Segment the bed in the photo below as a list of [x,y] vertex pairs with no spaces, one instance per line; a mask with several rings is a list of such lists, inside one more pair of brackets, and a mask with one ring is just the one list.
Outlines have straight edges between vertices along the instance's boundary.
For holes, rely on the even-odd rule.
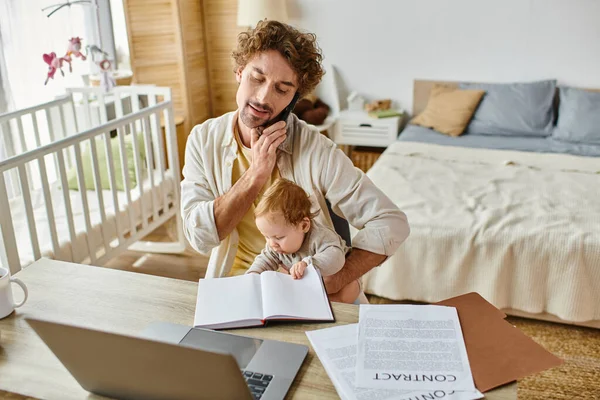
[[[443,135],[426,128],[408,125],[395,143],[388,147],[367,174],[407,215],[411,228],[411,235],[394,256],[364,276],[365,292],[390,299],[433,302],[475,290],[496,306],[514,315],[600,327],[600,145],[566,143],[549,138],[463,135],[455,138]],[[425,109],[432,81],[415,81],[413,115]]]
[[170,166],[179,166],[174,118],[170,89],[151,86],[122,86],[107,93],[98,88],[74,88],[55,100],[36,106],[0,115],[0,137],[4,154],[0,159],[0,263],[15,273],[41,257],[97,265],[102,265],[126,249],[159,252],[179,253],[186,249],[180,218],[176,218],[177,240],[171,243],[152,243],[139,240],[174,216],[179,216],[179,170]]

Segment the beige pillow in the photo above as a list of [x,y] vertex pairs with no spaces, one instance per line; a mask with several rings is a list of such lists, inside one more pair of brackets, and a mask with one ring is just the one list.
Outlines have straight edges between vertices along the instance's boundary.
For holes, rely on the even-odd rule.
[[460,135],[464,132],[485,92],[484,90],[463,90],[439,84],[436,84],[431,90],[427,106],[423,112],[411,120],[412,124],[434,129],[444,134],[455,137]]

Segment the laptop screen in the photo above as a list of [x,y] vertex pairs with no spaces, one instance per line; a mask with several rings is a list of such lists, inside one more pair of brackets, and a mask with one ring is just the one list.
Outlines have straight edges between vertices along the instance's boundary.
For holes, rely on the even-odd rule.
[[214,351],[231,354],[235,359],[241,369],[245,369],[261,345],[264,340],[238,336],[207,330],[194,328],[190,330],[186,336],[181,340],[180,344],[186,345],[209,351]]

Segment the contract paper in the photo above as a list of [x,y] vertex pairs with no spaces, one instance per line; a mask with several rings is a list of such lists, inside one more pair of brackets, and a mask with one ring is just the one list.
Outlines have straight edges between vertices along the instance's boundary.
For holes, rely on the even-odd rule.
[[470,400],[483,398],[482,394],[476,390],[472,392],[445,390],[416,391],[397,389],[380,389],[360,388],[356,386],[355,381],[358,329],[358,323],[336,327],[306,332],[307,337],[331,380],[339,396],[345,400],[416,400],[435,399],[458,400]]
[[426,305],[361,305],[359,317],[358,352],[356,366],[357,386],[361,387],[385,389],[465,391],[474,392],[475,388],[457,312],[454,307]]

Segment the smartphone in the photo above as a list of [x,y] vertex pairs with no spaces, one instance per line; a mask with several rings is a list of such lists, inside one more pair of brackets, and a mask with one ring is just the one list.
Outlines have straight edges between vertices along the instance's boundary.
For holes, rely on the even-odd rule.
[[282,121],[286,121],[290,114],[293,110],[295,106],[299,99],[299,94],[297,91],[289,105],[277,116],[271,120],[264,124],[263,128],[264,129],[260,130],[260,133],[266,128],[272,125],[277,122]]

